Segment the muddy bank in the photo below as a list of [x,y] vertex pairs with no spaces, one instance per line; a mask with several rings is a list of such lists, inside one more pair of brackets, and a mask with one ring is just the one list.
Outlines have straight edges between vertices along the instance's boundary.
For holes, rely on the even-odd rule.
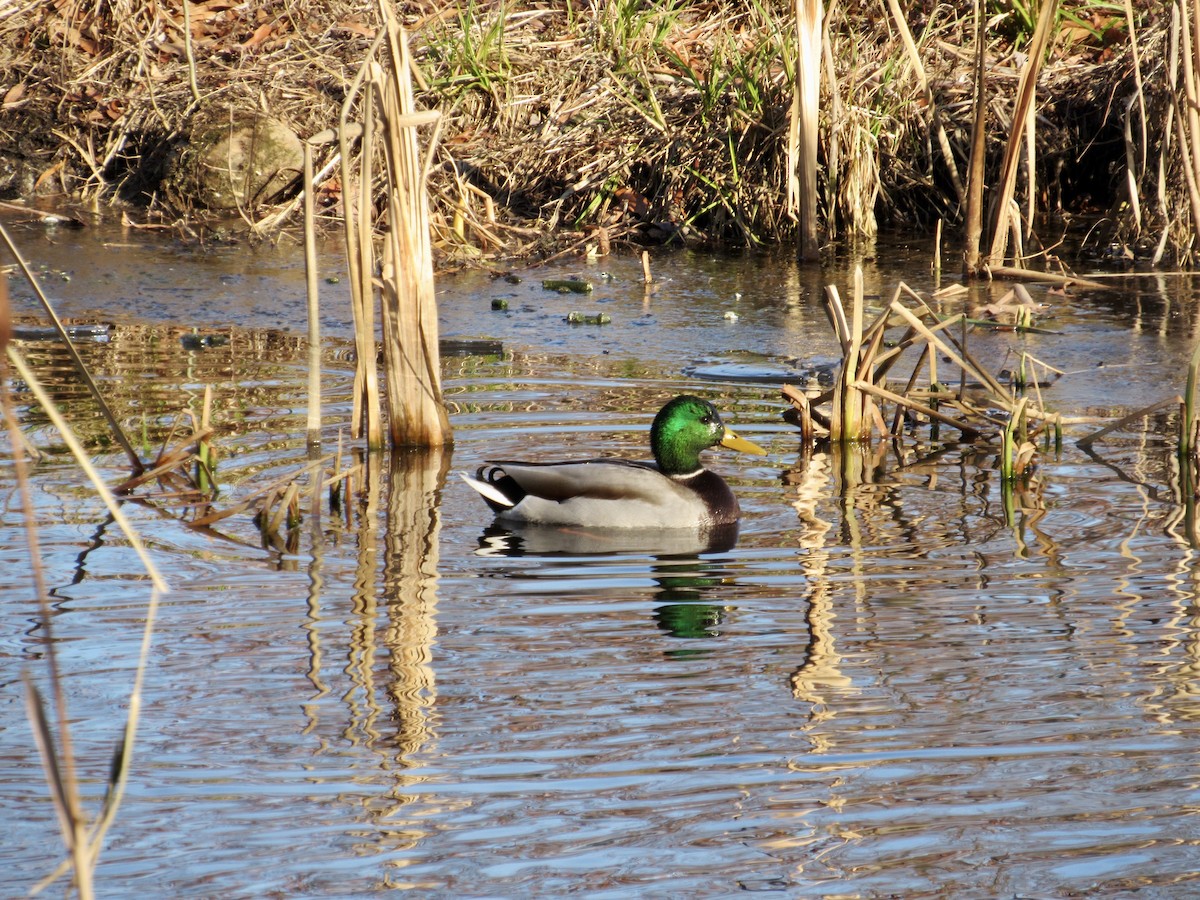
[[[796,60],[791,3],[609,4],[581,9],[569,4],[483,2],[458,9],[401,3],[400,13],[412,40],[420,104],[443,114],[430,178],[436,245],[447,256],[471,260],[544,252],[603,235],[611,241],[748,246],[790,241],[795,229],[787,210],[787,134]],[[79,8],[25,0],[0,22],[0,196],[11,199],[53,194],[125,204],[136,218],[197,226],[211,214],[227,221],[294,225],[299,143],[337,124],[343,101],[379,29],[377,10],[359,5],[266,3],[253,9],[221,1]],[[962,204],[950,170],[964,171],[971,126],[973,23],[945,17],[944,8],[915,3],[901,11],[918,45],[921,73],[911,64],[884,7],[835,8],[827,18],[822,97],[820,211],[829,240],[872,235],[877,228],[957,226]],[[1169,110],[1167,23],[1147,12],[1132,23],[1108,13],[1077,8],[1062,12],[1041,84],[1030,190],[1037,216],[1057,216],[1047,243],[1079,216],[1107,216],[1092,246],[1132,257],[1153,252],[1163,232],[1175,258],[1190,254],[1186,175],[1156,126]],[[989,168],[998,168],[1029,27],[1011,12],[994,17],[989,32]],[[320,210],[336,218],[343,194],[335,142],[315,148]],[[949,161],[934,139],[928,96],[948,137]],[[264,163],[258,155],[267,130],[287,152]],[[1129,202],[1129,164],[1142,199],[1136,218]],[[196,174],[215,170],[219,184],[208,188]]]

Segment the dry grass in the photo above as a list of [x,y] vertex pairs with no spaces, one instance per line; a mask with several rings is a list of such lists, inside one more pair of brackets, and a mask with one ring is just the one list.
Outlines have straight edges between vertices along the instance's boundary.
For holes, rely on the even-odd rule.
[[[420,78],[417,105],[441,111],[444,125],[430,187],[435,249],[457,260],[529,254],[584,240],[709,242],[742,246],[795,239],[796,222],[788,214],[787,126],[798,62],[792,0],[576,4],[481,0],[459,4],[408,3],[398,6]],[[175,216],[155,191],[165,162],[197,122],[228,109],[267,110],[305,138],[336,124],[344,96],[381,25],[373,7],[332,2],[232,7],[222,2],[81,4],[68,0],[19,0],[0,12],[0,122],[0,148],[28,162],[23,188],[150,198],[154,209]],[[896,8],[850,4],[828,9],[822,67],[818,216],[827,235],[871,235],[878,221],[959,221],[963,196],[958,172],[969,148],[971,23],[944,6],[903,9],[908,33],[894,27]],[[1108,159],[1124,160],[1124,147],[1094,138],[1123,133],[1124,97],[1136,78],[1126,25],[1097,19],[1098,38],[1062,27],[1055,36],[1040,84],[1046,121],[1038,130],[1040,209],[1052,208],[1061,192],[1101,188],[1070,183],[1080,148],[1106,157],[1090,171],[1106,171]],[[1156,146],[1137,146],[1132,158],[1151,161],[1128,183],[1118,171],[1096,201],[1107,205],[1127,183],[1139,184],[1141,229],[1169,228],[1171,245],[1188,241],[1174,202],[1187,189],[1175,155],[1165,154],[1165,202],[1154,202]],[[987,58],[996,128],[988,137],[989,165],[997,167],[1019,73],[1020,42],[993,28]],[[1131,110],[1145,108],[1155,136],[1170,104],[1164,73],[1167,24],[1144,15],[1137,31],[1142,60],[1153,60],[1135,82],[1156,88]],[[336,146],[326,145],[316,160],[319,211],[338,211],[346,185],[336,173]],[[1135,216],[1117,210],[1113,228]],[[1131,141],[1142,143],[1142,128],[1133,127]]]

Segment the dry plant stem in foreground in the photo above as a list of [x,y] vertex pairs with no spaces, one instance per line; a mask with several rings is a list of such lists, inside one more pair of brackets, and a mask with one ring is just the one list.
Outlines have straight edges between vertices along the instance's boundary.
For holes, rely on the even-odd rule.
[[818,137],[822,33],[822,0],[795,0],[797,50],[795,82],[788,141],[788,210],[798,221],[798,254],[801,260],[813,260],[818,258],[820,246],[817,212],[818,185],[817,180]]
[[[374,165],[375,120],[372,90],[363,91],[363,85],[386,34],[381,29],[347,92],[342,106],[338,129],[343,191],[343,215],[355,332],[356,362],[351,434],[356,437],[365,437],[369,447],[383,447],[383,438],[375,343],[373,222],[371,218]],[[351,140],[360,137],[358,190],[355,194],[352,167]],[[355,103],[361,97],[361,125],[350,120]]]
[[1002,264],[1004,260],[1011,210],[1011,202],[1014,196],[1022,135],[1034,107],[1038,80],[1058,5],[1057,0],[1043,0],[1036,27],[1028,49],[1026,62],[1021,74],[1010,133],[1007,139],[1000,175],[992,200],[990,223],[992,241],[988,257],[989,264]]
[[[381,449],[383,440],[375,340],[375,272],[379,270],[380,314],[390,440],[393,446],[440,446],[452,441],[450,422],[441,393],[437,321],[426,185],[429,170],[422,160],[417,128],[441,122],[437,111],[417,111],[413,95],[407,35],[391,15],[388,5],[380,4],[387,28],[375,41],[345,100],[340,127],[346,232],[356,335],[357,362],[352,433],[366,438],[369,449]],[[377,265],[373,235],[371,186],[378,175],[385,185],[386,215],[381,260]],[[354,198],[350,150],[350,111],[357,100],[362,118],[357,203]],[[431,159],[437,136],[435,127],[426,156]],[[374,58],[385,47],[386,67]],[[383,154],[376,154],[376,134]]]
[[[90,457],[15,347],[6,345],[0,363],[0,404],[11,432],[17,430],[16,415],[8,392],[7,361],[29,388],[141,560],[151,583],[137,669],[128,702],[128,712],[109,772],[105,795],[98,815],[89,823],[80,801],[77,768],[53,632],[53,620],[45,588],[37,538],[36,513],[30,498],[20,441],[13,440],[14,460],[24,509],[35,590],[37,594],[46,646],[45,651],[54,698],[57,742],[40,693],[29,674],[25,677],[27,709],[48,781],[68,857],[33,890],[35,894],[66,873],[72,871],[75,888],[81,898],[91,898],[94,872],[107,830],[114,819],[127,781],[141,705],[142,687],[159,600],[168,589],[116,499],[90,461]],[[7,304],[0,302],[0,319],[8,319]],[[7,328],[0,325],[0,343],[6,343]]]
[[321,410],[321,362],[319,306],[318,269],[316,249],[312,146],[307,142],[303,145],[304,165],[304,245],[306,280],[306,293],[308,324],[308,407],[306,440],[310,449],[316,451],[320,446]]
[[987,97],[985,76],[986,30],[983,12],[983,0],[974,0],[975,38],[974,92],[972,104],[973,117],[967,181],[963,262],[964,275],[969,278],[977,276],[981,269],[981,248],[983,228],[983,203],[986,141]]

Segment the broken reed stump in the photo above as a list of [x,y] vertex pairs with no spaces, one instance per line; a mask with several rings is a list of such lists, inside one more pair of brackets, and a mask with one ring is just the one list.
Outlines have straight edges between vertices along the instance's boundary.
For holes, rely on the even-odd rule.
[[[383,83],[379,98],[389,185],[388,228],[385,236],[382,272],[382,331],[391,446],[395,447],[438,447],[452,442],[451,429],[441,390],[437,314],[425,168],[418,136],[418,125],[441,122],[436,112],[419,113],[414,100],[407,35],[384,0],[379,5],[388,27],[387,49],[390,60],[390,77]],[[436,129],[427,152],[431,158],[436,141]]]
[[[356,336],[357,365],[351,434],[365,438],[370,449],[382,449],[381,395],[377,365],[374,300],[377,284],[380,297],[380,325],[390,444],[394,447],[437,447],[452,443],[452,431],[441,391],[437,319],[427,193],[428,164],[437,142],[438,112],[416,110],[407,35],[385,2],[379,4],[386,28],[374,42],[345,99],[339,130],[344,190],[345,228]],[[373,223],[370,186],[378,179],[385,183],[387,205]],[[359,137],[357,192],[352,189],[351,141]],[[432,123],[435,127],[423,158],[417,129]],[[375,232],[382,234],[382,258],[376,261]],[[357,102],[361,122],[350,122],[350,112]],[[382,48],[386,66],[375,58]]]

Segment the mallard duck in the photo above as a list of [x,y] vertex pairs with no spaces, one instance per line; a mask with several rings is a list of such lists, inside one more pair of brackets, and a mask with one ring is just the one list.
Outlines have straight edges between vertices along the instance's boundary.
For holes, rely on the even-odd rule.
[[479,493],[502,521],[547,525],[604,528],[711,528],[736,523],[740,514],[738,501],[722,477],[700,465],[700,452],[717,445],[761,456],[767,451],[727,429],[714,405],[700,398],[686,395],[673,398],[656,414],[649,436],[655,463],[616,459],[540,463],[513,461],[494,461],[480,467],[475,476],[461,475]]

